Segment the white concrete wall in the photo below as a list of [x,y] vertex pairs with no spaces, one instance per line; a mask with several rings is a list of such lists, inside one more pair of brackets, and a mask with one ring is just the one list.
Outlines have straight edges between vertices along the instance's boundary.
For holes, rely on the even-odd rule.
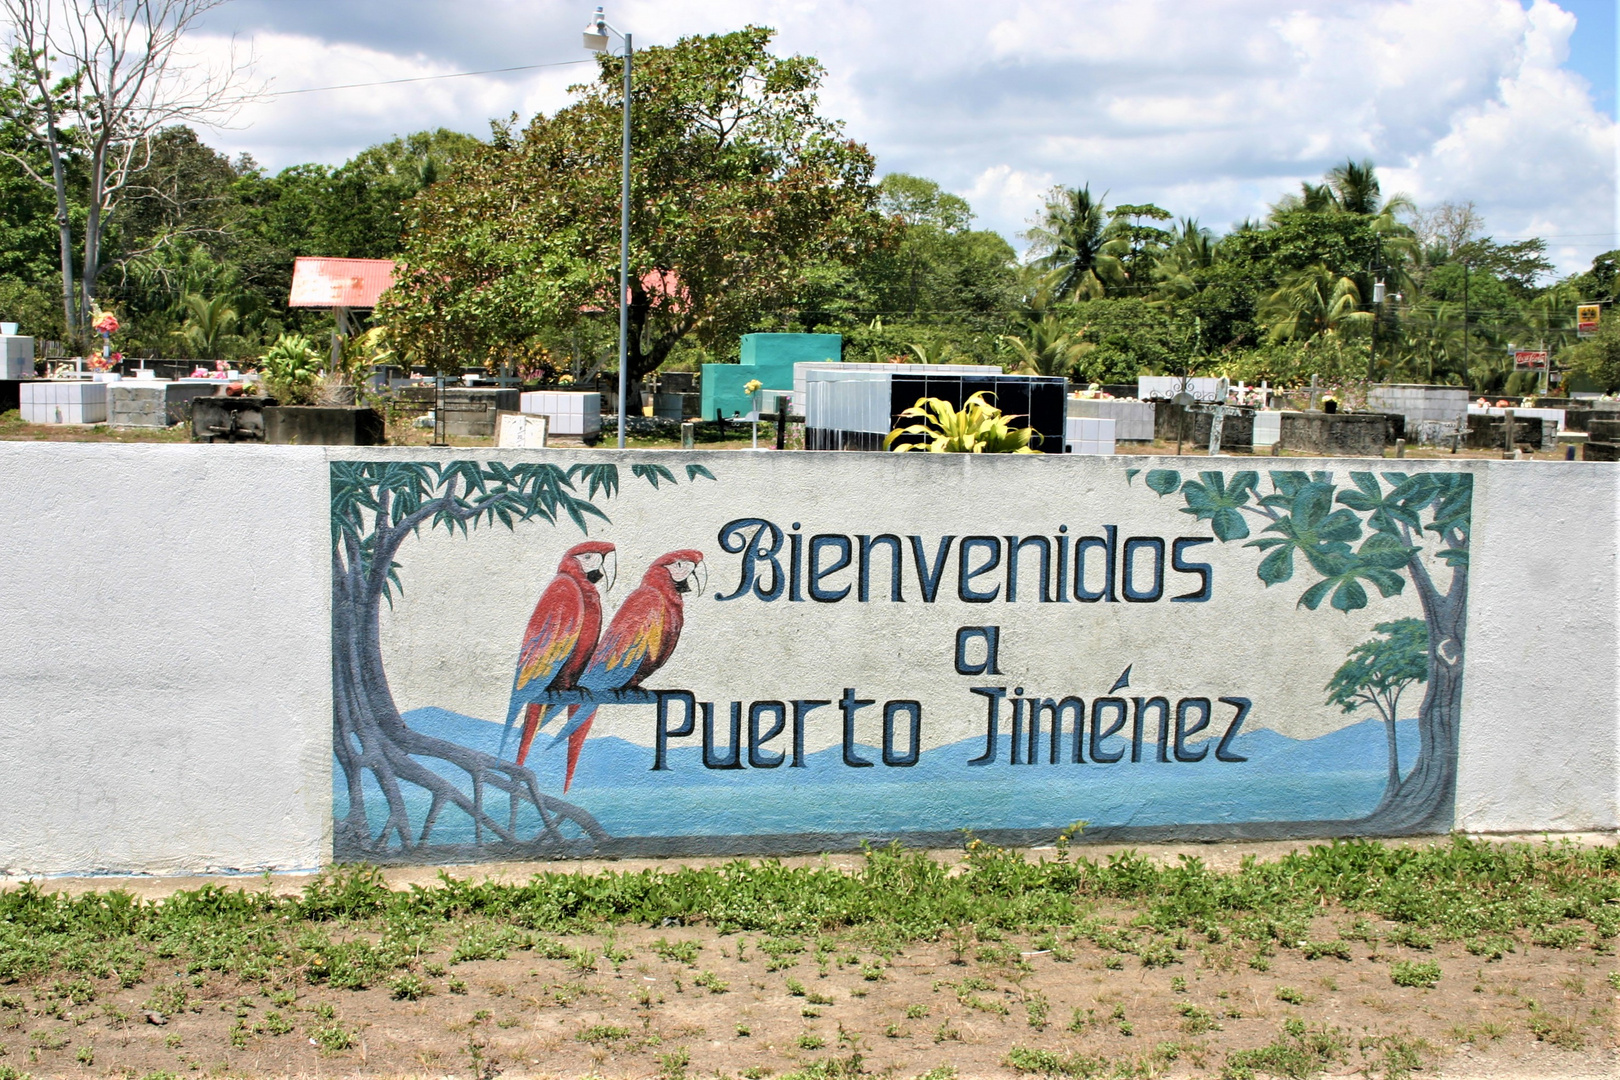
[[1457,810],[1460,829],[1494,831],[1616,829],[1620,824],[1620,592],[1617,588],[1616,541],[1620,528],[1620,470],[1604,463],[1484,462],[1476,464],[1475,524]]
[[[0,868],[2,874],[287,869],[320,865],[332,852],[329,461],[336,458],[430,457],[422,452],[284,447],[0,443],[0,470],[9,496],[0,512],[0,604],[7,632],[0,686]],[[1474,526],[1456,816],[1459,828],[1483,831],[1614,829],[1620,824],[1619,468],[1604,463],[1403,462],[1404,469],[1470,470],[1475,475]],[[984,458],[945,462],[931,456],[706,453],[698,459],[725,474],[725,490],[706,490],[694,513],[742,516],[785,489],[820,516],[858,518],[928,506],[919,530],[948,531],[954,505],[988,521],[1030,508],[1029,485],[1173,513],[1137,483],[1124,493],[1121,470],[1161,461]],[[839,651],[856,668],[896,662],[907,616],[926,617],[919,604],[882,610],[884,649],[850,640]],[[684,461],[692,455],[501,450],[500,460]],[[1323,611],[1280,615],[1276,633],[1360,640]],[[410,574],[476,573],[463,546],[431,563],[426,540],[409,565]],[[1251,558],[1246,576],[1223,573],[1222,588],[1291,606],[1254,583]],[[708,606],[689,632],[714,635],[733,607]],[[736,565],[712,552],[715,588],[730,588]],[[433,684],[426,670],[389,672],[399,689]],[[1213,638],[1164,642],[1169,655],[1215,648]],[[1293,468],[1351,470],[1360,462],[1291,460]],[[668,530],[662,503],[648,503],[647,529]],[[511,646],[504,621],[490,652],[502,665]],[[1270,461],[1223,458],[1221,469],[1266,468]],[[634,499],[614,519],[633,529],[642,513]],[[417,587],[411,604],[457,603]],[[491,551],[528,556],[500,532]],[[854,608],[832,607],[841,625],[857,626]],[[533,596],[526,591],[511,604],[520,621]],[[827,614],[798,604],[796,616]]]
[[329,857],[331,802],[328,487],[326,459],[319,448],[20,443],[0,443],[0,471],[7,494],[0,515],[0,611],[4,611],[5,645],[0,681],[0,874],[284,869],[317,866]]

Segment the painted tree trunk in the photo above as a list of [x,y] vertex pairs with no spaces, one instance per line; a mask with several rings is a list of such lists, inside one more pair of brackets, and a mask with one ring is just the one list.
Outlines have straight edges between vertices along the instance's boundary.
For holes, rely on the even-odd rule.
[[1425,696],[1419,711],[1420,749],[1411,772],[1392,787],[1376,810],[1361,822],[1371,832],[1386,834],[1449,832],[1453,824],[1458,740],[1464,658],[1467,568],[1455,566],[1447,593],[1439,593],[1427,568],[1414,556],[1408,568],[1423,608],[1429,636],[1428,676]]
[[[473,818],[475,843],[559,850],[587,848],[609,836],[590,814],[581,808],[541,793],[533,772],[511,762],[412,730],[401,717],[388,685],[382,661],[379,630],[383,583],[400,541],[410,530],[379,530],[371,573],[362,576],[358,539],[347,538],[347,552],[333,551],[333,629],[334,753],[343,772],[349,801],[349,812],[336,826],[335,847],[338,857],[378,857],[393,849],[406,850],[427,846],[441,811],[449,804]],[[369,771],[386,800],[388,815],[380,833],[373,835],[366,808],[364,776]],[[413,831],[404,794],[405,783],[429,792],[432,800],[418,832]],[[419,761],[420,757],[447,761],[464,771],[471,783],[471,794]],[[538,812],[542,828],[530,838],[519,834],[519,812],[527,804]],[[490,787],[504,794],[504,821],[485,801]],[[571,822],[586,840],[564,834],[561,825]]]

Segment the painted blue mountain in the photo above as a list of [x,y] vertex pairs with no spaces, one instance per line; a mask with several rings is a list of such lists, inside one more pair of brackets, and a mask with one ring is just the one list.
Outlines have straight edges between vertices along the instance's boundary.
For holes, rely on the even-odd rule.
[[[1237,736],[1230,750],[1248,761],[1158,762],[1155,745],[1144,745],[1141,763],[1008,765],[1005,734],[995,764],[979,767],[966,764],[985,750],[982,736],[930,750],[913,767],[885,767],[877,747],[860,746],[855,754],[876,764],[870,768],[846,766],[839,746],[806,755],[804,768],[707,769],[696,746],[671,746],[667,771],[652,772],[653,749],[610,736],[587,740],[567,799],[587,809],[614,836],[704,836],[827,833],[889,834],[924,831],[1061,828],[1079,819],[1096,826],[1258,822],[1353,819],[1371,811],[1382,796],[1387,774],[1385,729],[1377,721],[1364,721],[1311,740],[1295,740],[1263,728]],[[499,752],[502,726],[435,707],[405,713],[406,722],[420,732],[492,754]],[[540,737],[528,761],[546,790],[560,795],[564,754]],[[436,844],[472,842],[472,819],[454,808],[444,809],[432,835]],[[1419,747],[1415,720],[1399,723],[1399,749],[1403,770],[1410,768]],[[427,797],[407,786],[408,809],[418,826],[427,810]],[[465,773],[438,760],[423,763],[466,787]],[[367,790],[368,812],[383,813],[380,789]],[[520,827],[530,832],[539,826],[531,808],[520,814]],[[336,814],[347,813],[347,794],[337,783]],[[504,795],[489,793],[498,817],[505,817]]]

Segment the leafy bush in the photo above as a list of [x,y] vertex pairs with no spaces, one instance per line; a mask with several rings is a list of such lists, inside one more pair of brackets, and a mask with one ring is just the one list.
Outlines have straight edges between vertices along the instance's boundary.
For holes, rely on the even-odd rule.
[[[918,450],[934,453],[1041,453],[1029,445],[1036,434],[1031,427],[1013,428],[1008,422],[1018,417],[1005,415],[987,400],[988,392],[981,391],[970,396],[959,409],[943,399],[924,397],[898,415],[902,418],[916,418],[922,422],[893,430],[885,439],[884,447],[899,452]],[[922,442],[895,443],[905,435],[922,436]]]
[[266,390],[282,404],[297,405],[312,405],[319,399],[321,376],[321,357],[311,340],[303,335],[283,334],[260,359],[261,372]]

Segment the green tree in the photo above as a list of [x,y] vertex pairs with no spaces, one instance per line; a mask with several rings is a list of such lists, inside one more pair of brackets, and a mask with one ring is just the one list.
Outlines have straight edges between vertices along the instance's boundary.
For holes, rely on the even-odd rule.
[[1110,222],[1107,232],[1112,239],[1123,241],[1126,248],[1120,257],[1121,267],[1129,290],[1138,295],[1148,292],[1159,259],[1176,236],[1173,232],[1148,223],[1170,221],[1174,217],[1169,211],[1150,203],[1146,204],[1119,204],[1107,212]]
[[[638,52],[632,103],[633,188],[628,361],[632,379],[656,369],[689,335],[708,348],[717,347],[798,297],[813,264],[853,262],[883,234],[870,153],[818,112],[816,93],[823,71],[812,58],[772,56],[770,29],[752,27]],[[493,142],[416,200],[399,280],[382,311],[396,340],[421,361],[482,360],[543,331],[616,308],[618,291],[621,59],[602,56],[599,81],[575,88],[576,102],[516,133],[498,126]]]
[[1380,635],[1353,647],[1347,660],[1334,674],[1325,688],[1328,692],[1327,704],[1340,705],[1345,713],[1352,714],[1367,706],[1373,707],[1385,724],[1388,761],[1387,800],[1399,789],[1401,777],[1397,739],[1400,697],[1410,685],[1426,681],[1428,668],[1428,631],[1423,619],[1407,618],[1391,622],[1376,624],[1373,630]]
[[1026,233],[1036,267],[1048,272],[1056,295],[1063,298],[1095,299],[1124,284],[1126,276],[1122,258],[1130,252],[1128,240],[1109,234],[1104,198],[1093,198],[1088,187],[1072,188],[1057,186],[1047,195],[1039,223]]
[[1181,373],[1192,361],[1197,344],[1196,323],[1169,306],[1137,297],[1113,297],[1105,299],[1091,300],[1073,305],[1069,319],[1077,327],[1076,336],[1096,347],[1083,353],[1074,374],[1077,381],[1115,383],[1134,381],[1139,374]]
[[1372,313],[1360,309],[1361,295],[1354,279],[1336,274],[1325,265],[1320,264],[1291,273],[1261,304],[1260,315],[1273,342],[1308,341],[1327,336],[1343,336],[1351,331],[1370,328],[1374,318]]
[[1596,335],[1571,348],[1566,355],[1571,369],[1609,392],[1620,388],[1620,318],[1612,308],[1605,310]]
[[[1184,482],[1178,470],[1151,470],[1145,485],[1162,497],[1180,492],[1188,515],[1209,523],[1215,538],[1223,543],[1240,540],[1263,553],[1256,575],[1268,587],[1292,581],[1300,559],[1316,579],[1301,595],[1297,605],[1314,612],[1326,601],[1331,609],[1347,613],[1365,608],[1370,601],[1369,587],[1385,598],[1401,594],[1409,581],[1418,595],[1427,636],[1426,693],[1418,714],[1420,749],[1412,770],[1360,825],[1373,834],[1445,832],[1453,822],[1464,654],[1471,517],[1472,475],[1465,473],[1350,472],[1350,487],[1341,488],[1330,472],[1271,471],[1272,493],[1261,495],[1259,473],[1206,471]],[[1250,520],[1265,522],[1261,535],[1251,540]],[[1450,577],[1443,584],[1435,578],[1442,565]],[[1141,470],[1127,470],[1128,481]]]
[[945,191],[934,181],[905,174],[886,174],[879,186],[877,209],[893,226],[889,242],[873,246],[853,271],[862,297],[853,301],[856,307],[878,311],[894,320],[899,317],[946,323],[969,316],[1003,313],[1012,305],[1017,281],[1016,256],[1011,246],[996,233],[971,229],[974,213],[966,200]]
[[1013,370],[1027,374],[1046,376],[1068,376],[1088,351],[1095,348],[1094,344],[1084,340],[1053,315],[1046,315],[1038,321],[1027,323],[1024,336],[1004,335],[1002,340],[1010,349],[1015,359]]
[[222,296],[208,298],[195,294],[189,294],[184,301],[187,317],[184,325],[178,334],[191,356],[204,359],[216,359],[222,356],[225,342],[237,323],[237,312],[232,308],[228,297]]
[[1153,267],[1153,277],[1157,284],[1156,294],[1162,299],[1184,299],[1195,295],[1208,286],[1207,271],[1215,264],[1217,248],[1212,232],[1190,218],[1183,218],[1174,229],[1169,231],[1167,248]]

